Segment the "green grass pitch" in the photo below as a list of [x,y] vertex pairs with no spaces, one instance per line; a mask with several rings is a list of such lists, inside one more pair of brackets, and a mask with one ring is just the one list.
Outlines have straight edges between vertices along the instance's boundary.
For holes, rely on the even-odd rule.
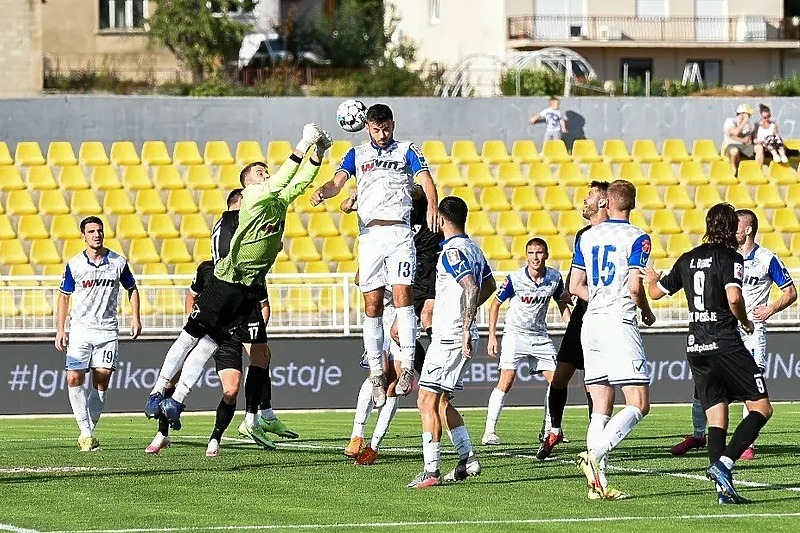
[[[585,480],[571,461],[584,448],[586,409],[567,409],[564,426],[571,443],[559,446],[554,460],[539,463],[534,457],[542,409],[505,410],[497,430],[504,444],[495,447],[475,446],[485,472],[463,483],[412,491],[404,486],[421,470],[420,423],[412,409],[399,412],[385,440],[377,464],[368,467],[356,466],[342,455],[352,424],[352,413],[326,411],[282,414],[282,419],[302,434],[300,440],[283,441],[277,451],[266,451],[240,440],[235,432],[242,415],[235,418],[217,459],[207,459],[204,451],[213,420],[209,415],[184,416],[184,429],[173,434],[173,446],[154,457],[143,453],[154,432],[154,423],[139,415],[105,417],[97,429],[102,451],[80,454],[76,444],[77,430],[71,418],[10,418],[0,421],[0,532],[111,531],[121,532],[302,531],[449,530],[463,532],[512,531],[606,532],[611,531],[662,532],[701,530],[720,532],[769,531],[800,531],[800,449],[800,406],[793,404],[780,405],[758,441],[757,460],[737,465],[736,479],[742,494],[754,500],[754,504],[718,506],[711,482],[702,478],[708,462],[704,451],[694,451],[682,458],[671,457],[667,451],[691,426],[689,406],[657,406],[611,456],[610,483],[632,495],[628,501],[588,501]],[[486,411],[469,409],[464,415],[474,442],[480,441]],[[443,448],[443,470],[451,470],[456,460],[448,441]],[[741,416],[739,406],[731,406],[736,418]],[[376,419],[373,413],[367,436]]]

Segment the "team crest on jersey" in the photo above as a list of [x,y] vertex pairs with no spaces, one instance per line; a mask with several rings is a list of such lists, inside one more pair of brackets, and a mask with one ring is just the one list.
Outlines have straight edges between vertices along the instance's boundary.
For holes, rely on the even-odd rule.
[[413,144],[411,144],[410,148],[417,156],[422,166],[427,166],[427,164],[423,153],[421,149],[417,145]]
[[463,256],[458,249],[453,248],[446,250],[445,255],[447,261],[450,266],[455,274],[457,275],[468,270],[466,262]]
[[647,254],[649,254],[651,250],[651,242],[648,238],[642,242],[642,251]]
[[734,278],[740,281],[742,281],[744,276],[744,267],[742,263],[735,263],[734,266]]

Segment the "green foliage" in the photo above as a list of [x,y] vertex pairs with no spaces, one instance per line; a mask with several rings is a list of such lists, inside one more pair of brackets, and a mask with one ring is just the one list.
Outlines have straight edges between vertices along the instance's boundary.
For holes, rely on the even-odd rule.
[[[529,69],[517,70],[515,69],[502,72],[500,78],[500,89],[502,94],[508,96],[538,96],[559,95],[564,93],[564,81],[563,76],[547,69]],[[519,79],[519,91],[517,91],[517,79]]]
[[769,94],[773,96],[800,96],[800,74],[795,73],[789,78],[785,78],[773,81],[768,87]]
[[354,68],[364,66],[368,61],[373,60],[384,49],[385,37],[381,3],[374,0],[343,0],[330,19],[320,12],[315,26],[309,30],[299,30],[299,34],[305,34],[304,41],[313,40],[323,51],[325,57],[331,61],[331,66],[339,68]]
[[[703,90],[699,83],[693,82],[685,85],[679,80],[664,80],[657,78],[652,78],[650,88],[650,97],[673,97],[688,96]],[[646,96],[646,86],[643,78],[637,77],[633,77],[628,80],[627,94],[623,91],[623,83],[620,79],[615,82],[615,94],[619,96]]]
[[[226,16],[212,13],[206,2],[195,0],[157,0],[153,14],[148,20],[150,38],[166,47],[192,72],[194,81],[199,84],[209,73],[219,72],[229,61],[236,59],[243,36],[250,30],[248,26]],[[222,3],[230,11],[252,12],[254,6],[254,0],[226,0]]]

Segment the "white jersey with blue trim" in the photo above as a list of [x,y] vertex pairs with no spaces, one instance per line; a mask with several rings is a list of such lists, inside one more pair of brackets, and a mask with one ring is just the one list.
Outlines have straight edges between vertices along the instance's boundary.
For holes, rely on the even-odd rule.
[[564,285],[562,277],[559,271],[550,267],[546,267],[545,274],[539,284],[532,279],[527,266],[508,275],[495,295],[496,299],[501,303],[510,299],[509,309],[505,316],[504,331],[527,335],[542,336],[547,336],[547,324],[546,319],[548,306],[551,298],[559,299],[563,293]]
[[72,296],[72,308],[70,316],[71,325],[78,324],[85,327],[106,330],[118,330],[117,312],[120,284],[128,291],[137,287],[126,258],[109,249],[99,264],[93,264],[84,251],[71,258],[67,263],[59,290],[63,293]]
[[410,194],[410,188],[416,175],[421,172],[428,170],[428,166],[420,149],[409,141],[393,141],[387,148],[381,148],[373,143],[356,146],[347,152],[337,171],[343,171],[356,179],[358,202],[358,215],[363,226],[374,220],[398,220],[410,224],[412,201]]
[[753,319],[753,311],[755,307],[768,305],[771,286],[774,282],[781,290],[793,284],[791,276],[783,263],[774,252],[757,245],[744,260],[744,277],[742,287],[743,296],[748,317]]
[[651,246],[650,236],[638,227],[631,225],[628,220],[609,219],[585,231],[575,246],[575,253],[572,266],[585,271],[589,293],[589,300],[586,313],[610,315],[633,321],[636,319],[636,305],[631,296],[628,284],[630,270],[637,270],[647,265]]
[[[484,280],[492,276],[492,272],[482,251],[477,244],[465,234],[453,236],[442,242],[442,252],[437,262],[436,281],[436,296],[432,320],[433,338],[437,340],[458,341],[462,340],[463,312],[462,296],[463,290],[459,281],[469,274],[473,274],[479,290]],[[478,334],[476,321],[472,321],[473,338],[477,338]]]

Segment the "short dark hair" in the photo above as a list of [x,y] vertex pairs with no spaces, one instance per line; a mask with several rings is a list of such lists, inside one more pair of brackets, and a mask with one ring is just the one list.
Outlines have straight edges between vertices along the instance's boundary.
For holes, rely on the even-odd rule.
[[80,222],[80,230],[82,234],[85,233],[85,227],[89,224],[95,223],[99,225],[102,231],[104,227],[103,221],[98,217],[93,215],[85,218]]
[[607,192],[608,198],[613,198],[618,209],[624,211],[629,211],[635,208],[636,189],[634,185],[629,181],[618,179],[610,183]]
[[752,210],[748,209],[737,209],[736,212],[737,217],[748,217],[748,224],[752,227],[753,231],[753,236],[757,235],[759,225],[757,216]]
[[590,182],[589,188],[596,188],[602,192],[607,193],[610,183],[606,181],[604,181],[594,180]]
[[238,188],[231,191],[227,197],[227,206],[229,209],[237,202],[242,198],[243,189]]
[[718,203],[710,208],[706,215],[706,231],[703,237],[703,243],[720,244],[733,249],[737,249],[738,245],[736,235],[738,224],[738,217],[735,210],[731,204],[725,203]]
[[467,220],[468,208],[466,202],[461,198],[454,196],[447,196],[440,201],[439,208],[439,214],[458,227],[463,229]]
[[244,186],[244,180],[246,176],[253,167],[260,166],[267,170],[267,164],[261,161],[256,161],[248,164],[244,166],[240,172],[239,179],[242,186]]
[[393,113],[389,106],[382,104],[374,104],[368,108],[366,115],[367,122],[381,124],[393,120]]
[[549,247],[544,239],[537,237],[535,237],[526,242],[525,249],[526,253],[529,246],[534,245],[539,245],[544,249],[545,253],[549,253]]

